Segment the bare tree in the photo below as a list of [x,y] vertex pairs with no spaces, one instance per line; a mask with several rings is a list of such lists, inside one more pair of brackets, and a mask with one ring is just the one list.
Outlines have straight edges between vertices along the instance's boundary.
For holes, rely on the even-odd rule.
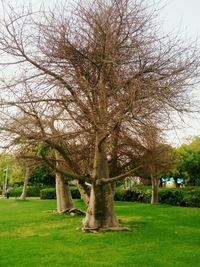
[[[69,153],[69,144],[66,143],[67,136],[55,129],[54,123],[59,120],[58,115],[51,113],[48,109],[48,115],[43,113],[39,115],[39,112],[36,106],[32,107],[23,104],[22,107],[19,103],[16,107],[20,112],[20,114],[15,113],[15,114],[4,115],[1,125],[1,136],[9,135],[9,142],[7,141],[5,146],[3,147],[12,150],[15,155],[17,152],[17,157],[23,161],[27,169],[29,169],[38,164],[45,163],[49,165],[54,170],[56,179],[57,207],[57,212],[64,212],[73,208],[72,198],[67,179],[69,174],[70,179],[75,179],[74,176],[70,177],[71,173],[68,171],[71,170],[71,172],[76,165],[75,159],[73,163],[71,158],[72,150]],[[28,179],[27,175],[26,177],[24,185],[27,185]],[[70,137],[68,136],[67,142],[70,143]],[[76,158],[77,163],[81,160]]]
[[[59,108],[56,103],[50,104],[39,102],[41,101],[32,102],[30,95],[27,95],[22,104],[16,96],[15,102],[11,105],[15,107],[15,112],[11,112],[7,113],[7,108],[1,109],[2,119],[1,126],[0,128],[3,136],[9,136],[9,142],[7,142],[5,147],[11,149],[12,146],[14,150],[20,151],[20,157],[22,157],[24,161],[30,160],[44,162],[50,166],[54,170],[56,179],[57,205],[57,211],[60,212],[70,211],[73,205],[68,180],[73,180],[77,178],[74,174],[84,173],[83,180],[78,181],[78,188],[85,203],[88,204],[89,200],[89,191],[84,182],[88,174],[88,160],[89,156],[88,152],[90,148],[84,136],[82,136],[82,131],[78,130],[71,122],[63,108]],[[28,153],[32,147],[34,150],[33,154]],[[23,154],[21,150],[23,146],[25,150]]]
[[[143,125],[169,116],[169,111],[174,110],[182,112],[189,107],[188,94],[188,86],[192,84],[198,75],[199,67],[199,55],[193,45],[188,44],[184,45],[177,37],[160,34],[156,20],[156,11],[147,7],[147,1],[115,0],[99,0],[77,5],[70,11],[65,5],[60,9],[56,8],[52,11],[41,11],[36,13],[25,8],[19,14],[12,9],[8,10],[4,5],[5,15],[0,24],[0,51],[5,55],[9,55],[9,60],[2,62],[7,68],[14,65],[18,66],[17,78],[9,81],[6,76],[2,82],[2,91],[12,90],[12,97],[10,101],[4,94],[1,99],[3,103],[12,104],[17,94],[21,104],[25,101],[27,95],[31,96],[31,104],[36,102],[49,103],[55,103],[64,109],[69,116],[74,125],[85,134],[92,136],[94,150],[93,155],[93,171],[89,177],[74,170],[67,174],[69,179],[75,179],[91,182],[91,191],[89,205],[82,227],[87,230],[116,229],[119,225],[114,209],[114,182],[126,177],[131,171],[111,178],[109,172],[108,153],[108,140],[118,125],[129,132],[129,125]],[[29,85],[30,91],[25,90],[24,83]]]
[[162,139],[160,129],[153,125],[146,125],[140,129],[141,132],[140,136],[141,154],[138,160],[142,162],[143,167],[140,171],[141,174],[151,178],[152,191],[151,198],[151,204],[158,204],[159,202],[158,192],[159,188],[160,176],[164,175],[168,172],[173,168],[175,164],[174,155],[173,151],[170,145],[165,144]]
[[26,166],[25,169],[24,181],[23,188],[22,192],[19,198],[21,200],[26,200],[28,188],[28,184],[30,172],[30,167],[28,166]]

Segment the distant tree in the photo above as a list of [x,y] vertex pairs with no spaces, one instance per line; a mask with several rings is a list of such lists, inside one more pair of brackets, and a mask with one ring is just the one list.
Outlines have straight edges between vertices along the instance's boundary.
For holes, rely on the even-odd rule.
[[198,136],[197,136],[193,138],[189,144],[184,144],[177,148],[177,151],[179,155],[179,162],[176,169],[180,176],[186,179],[187,183],[195,184],[200,183],[200,137]]
[[141,162],[142,168],[138,171],[140,172],[140,176],[145,177],[150,177],[152,186],[151,204],[158,204],[159,201],[158,196],[158,191],[160,179],[161,176],[165,176],[172,169],[176,163],[174,156],[173,148],[169,145],[163,143],[160,133],[160,130],[156,127],[151,125],[147,126],[147,125],[142,128],[140,133],[141,155],[138,160]]
[[53,171],[50,167],[43,164],[41,164],[37,166],[36,167],[32,172],[29,179],[30,184],[38,184],[51,186],[55,186],[55,175]]
[[5,181],[5,177],[7,174],[8,184],[11,186],[15,184],[22,184],[23,182],[23,167],[22,162],[18,161],[14,155],[5,153],[2,153],[0,157],[0,179],[1,187]]
[[23,140],[18,137],[17,136],[14,140],[15,148],[15,154],[14,154],[17,160],[20,161],[23,167],[23,187],[22,192],[19,198],[21,200],[26,200],[28,190],[28,186],[30,175],[34,169],[39,163],[35,158],[34,156],[35,152],[35,147],[30,145],[25,139],[24,137]]

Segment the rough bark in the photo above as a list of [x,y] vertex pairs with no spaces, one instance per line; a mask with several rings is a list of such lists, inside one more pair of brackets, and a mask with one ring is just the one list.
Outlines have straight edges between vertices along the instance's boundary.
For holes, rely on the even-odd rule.
[[28,185],[29,177],[30,169],[27,167],[26,166],[25,175],[23,187],[22,193],[20,197],[18,198],[21,200],[26,200]]
[[90,194],[90,190],[87,185],[86,185],[84,181],[77,181],[77,186],[81,196],[81,198],[86,205],[88,206],[89,204]]
[[91,191],[89,204],[85,219],[83,221],[83,230],[92,230],[115,229],[120,226],[115,214],[114,205],[114,193],[112,183],[99,185],[97,183],[98,179],[105,178],[109,178],[109,174],[108,165],[105,148],[106,144],[106,141],[97,136],[96,141],[94,165],[93,181]]
[[[57,171],[56,172],[56,193],[57,207],[57,211],[58,213],[62,213],[67,211],[73,208],[73,203],[70,188],[68,182],[67,180],[66,182],[65,176],[61,173]],[[55,157],[57,161],[56,163],[56,167],[58,170],[62,168],[62,165],[60,161],[60,156],[58,152],[56,150],[55,152]]]
[[73,203],[71,194],[68,182],[65,181],[63,176],[61,174],[57,173],[56,174],[56,191],[57,207],[57,211],[58,213],[62,213],[68,210],[73,208]]
[[159,180],[157,179],[158,178],[151,175],[152,188],[151,203],[152,204],[157,204],[159,203],[158,192],[159,184]]

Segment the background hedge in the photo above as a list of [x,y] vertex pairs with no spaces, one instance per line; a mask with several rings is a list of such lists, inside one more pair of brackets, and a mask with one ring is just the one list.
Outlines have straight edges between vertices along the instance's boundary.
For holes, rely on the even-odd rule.
[[[40,198],[43,199],[56,199],[56,192],[55,188],[44,188],[46,189],[41,189],[40,192]],[[74,199],[80,199],[80,194],[78,189],[74,186],[70,187],[70,188],[73,200]]]
[[[178,206],[191,207],[200,207],[200,187],[194,187],[192,188],[188,187],[186,188],[167,189],[165,188],[161,189],[160,187],[159,192],[159,203],[162,204],[166,204]],[[150,203],[151,195],[151,188],[147,186],[137,186],[130,189],[124,189],[121,187],[117,188],[115,198],[115,200],[122,201],[134,201],[139,202]]]
[[[185,187],[187,188],[166,189],[168,188],[159,189],[159,204],[166,204],[178,206],[189,207],[200,207],[200,187]],[[151,195],[151,186],[136,186],[130,189],[125,189],[121,186],[116,188],[115,201],[128,201],[137,202],[150,203]],[[56,199],[56,193],[55,188],[41,188],[37,186],[29,186],[27,196],[30,197],[39,197],[42,199]],[[22,192],[23,187],[17,187],[10,190],[10,197],[19,197]],[[80,199],[80,194],[76,186],[70,187],[73,199]]]
[[115,198],[115,200],[120,201],[126,201],[141,202],[148,203],[150,202],[151,194],[151,189],[147,186],[137,186],[139,187],[134,187],[130,189],[123,189],[122,187],[118,187],[116,191]]
[[56,197],[56,192],[55,188],[43,188],[45,189],[41,189],[40,192],[40,198],[43,199],[55,199]]
[[[38,197],[40,196],[40,192],[41,188],[37,186],[28,186],[27,192],[27,196],[30,197]],[[16,187],[14,188],[13,188],[9,191],[10,195],[10,197],[19,197],[21,195],[23,188],[24,187]]]

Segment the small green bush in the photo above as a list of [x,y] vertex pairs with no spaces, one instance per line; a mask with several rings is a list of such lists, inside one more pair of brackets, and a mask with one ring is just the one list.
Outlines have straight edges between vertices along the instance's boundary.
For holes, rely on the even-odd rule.
[[40,193],[41,187],[37,186],[28,186],[28,190],[27,195],[29,197],[39,197],[40,195]]
[[[39,197],[40,195],[40,187],[34,186],[28,186],[27,191],[27,197]],[[21,194],[23,189],[22,185],[21,187],[15,187],[10,190],[10,192],[9,192],[11,197],[19,197]]]
[[116,189],[115,198],[115,200],[120,201],[121,201],[144,202],[146,203],[150,201],[151,194],[149,189],[144,187],[143,188],[139,187],[134,187],[130,189],[125,189],[121,187],[120,187]]
[[75,186],[74,186],[70,187],[70,188],[73,200],[74,199],[80,199],[81,198],[80,193],[77,187]]
[[24,187],[14,187],[16,188],[12,188],[10,191],[10,197],[19,197],[21,195],[23,188]]
[[184,190],[177,188],[179,189],[160,189],[159,192],[159,203],[164,204],[166,204],[178,206],[185,206],[184,200],[184,196],[185,192]]
[[[56,189],[54,188],[46,188],[41,190],[40,191],[40,198],[43,199],[56,199]],[[80,199],[80,194],[78,189],[76,188],[78,187],[72,186],[74,187],[70,187],[71,192],[73,200],[74,199]]]
[[195,190],[193,191],[189,191],[185,193],[184,200],[185,206],[190,207],[200,207],[200,192],[199,190],[195,191]]
[[125,192],[125,190],[123,188],[119,187],[117,187],[115,194],[115,200],[118,201],[123,201],[124,196]]
[[56,199],[56,192],[55,188],[43,188],[45,189],[41,189],[40,192],[40,198],[43,199]]

